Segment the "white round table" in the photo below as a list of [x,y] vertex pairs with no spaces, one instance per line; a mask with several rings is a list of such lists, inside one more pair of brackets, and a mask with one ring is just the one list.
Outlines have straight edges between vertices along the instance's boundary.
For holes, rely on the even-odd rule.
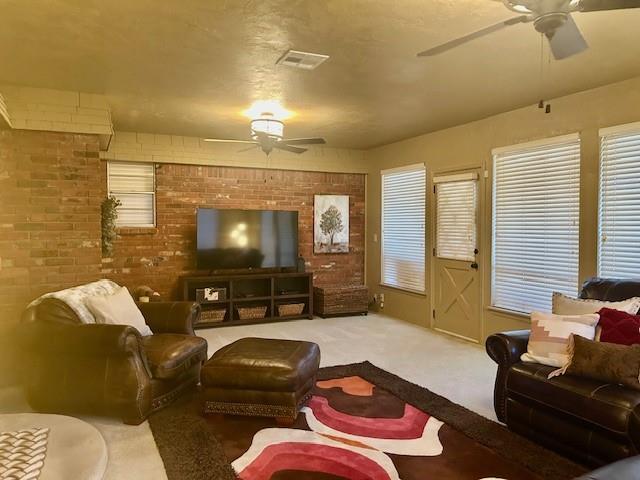
[[30,413],[19,414],[0,414],[0,432],[13,432],[21,430],[49,428],[46,452],[43,466],[37,479],[44,480],[79,479],[88,480],[102,480],[108,460],[107,447],[101,434],[95,427],[77,418],[61,415]]

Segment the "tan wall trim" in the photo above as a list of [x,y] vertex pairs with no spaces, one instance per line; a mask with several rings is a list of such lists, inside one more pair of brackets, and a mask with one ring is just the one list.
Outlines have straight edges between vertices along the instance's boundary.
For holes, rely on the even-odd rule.
[[258,149],[240,153],[238,145],[205,142],[195,137],[117,131],[107,151],[101,153],[101,159],[112,160],[203,165],[211,165],[235,167],[346,173],[368,173],[364,150],[341,149],[322,146],[309,148],[307,152],[300,155],[282,151],[274,151],[268,156]]
[[[0,92],[6,101],[6,111],[10,120],[11,128],[16,129],[88,134],[97,134],[100,139],[101,148],[106,149],[113,132],[110,109],[105,96],[71,91],[27,87],[5,84],[0,86]],[[0,117],[2,112],[2,105],[0,105]]]

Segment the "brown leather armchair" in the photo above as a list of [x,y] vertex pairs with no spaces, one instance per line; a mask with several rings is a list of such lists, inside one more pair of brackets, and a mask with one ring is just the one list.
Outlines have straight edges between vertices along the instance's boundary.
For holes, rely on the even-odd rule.
[[23,315],[22,336],[24,343],[25,358],[28,363],[24,376],[24,383],[28,401],[35,410],[45,412],[106,415],[119,417],[127,424],[139,424],[152,412],[168,404],[186,389],[198,383],[202,363],[206,360],[207,341],[194,335],[193,324],[200,314],[200,305],[193,302],[162,302],[138,304],[146,321],[154,334],[143,338],[136,329],[125,325],[82,324],[72,309],[59,299],[47,298],[36,306],[27,308]]
[[[527,350],[529,329],[495,334],[487,338],[486,347],[488,354],[498,365],[494,393],[494,405],[497,417],[512,430],[588,465],[598,466],[637,454],[640,450],[640,391],[621,386],[569,375],[547,379],[548,374],[556,368],[538,364],[521,362],[519,356]],[[611,301],[616,301],[640,295],[640,281],[593,278],[584,282],[580,297]]]

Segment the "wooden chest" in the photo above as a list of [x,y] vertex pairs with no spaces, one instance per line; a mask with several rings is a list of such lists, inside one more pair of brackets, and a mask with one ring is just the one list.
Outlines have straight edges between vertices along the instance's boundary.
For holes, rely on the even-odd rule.
[[340,316],[360,314],[367,314],[369,301],[368,288],[363,285],[347,285],[343,286],[334,286],[314,287],[314,313],[322,317],[333,316]]

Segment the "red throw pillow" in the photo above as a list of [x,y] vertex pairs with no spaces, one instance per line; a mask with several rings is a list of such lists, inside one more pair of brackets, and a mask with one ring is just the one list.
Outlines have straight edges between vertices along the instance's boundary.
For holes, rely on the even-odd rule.
[[599,311],[600,319],[598,325],[601,328],[600,341],[605,342],[626,345],[640,344],[640,315],[635,315],[609,308],[603,308]]

